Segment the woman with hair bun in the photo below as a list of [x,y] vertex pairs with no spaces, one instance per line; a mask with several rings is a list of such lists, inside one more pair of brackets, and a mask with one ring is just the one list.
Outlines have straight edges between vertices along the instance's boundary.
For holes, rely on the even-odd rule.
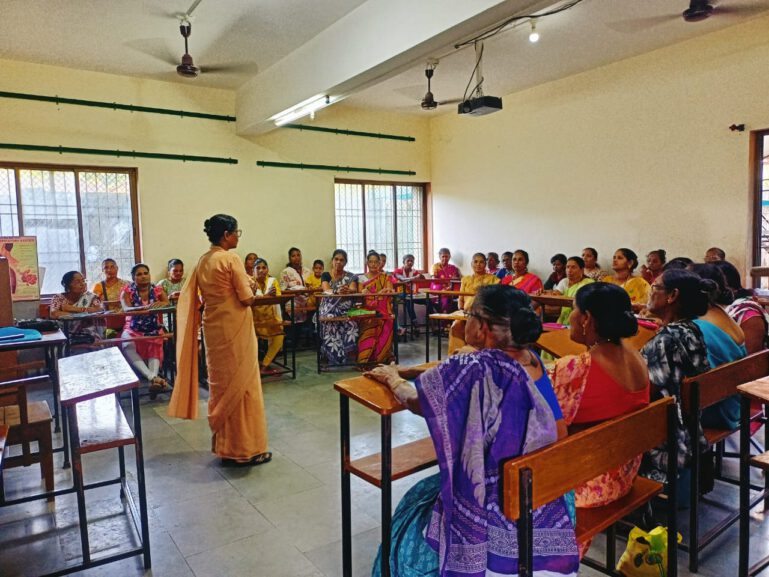
[[633,276],[633,271],[638,267],[638,257],[636,253],[630,249],[626,248],[620,248],[614,254],[612,261],[612,267],[614,274],[605,276],[602,280],[605,282],[617,285],[624,289],[630,297],[632,304],[640,306],[646,303],[649,297],[650,287],[649,283],[640,276]]
[[[557,359],[551,376],[555,392],[569,430],[573,432],[636,410],[649,404],[649,376],[647,367],[639,352],[623,340],[637,333],[638,325],[632,311],[630,299],[625,291],[613,284],[597,282],[582,287],[576,294],[574,306],[569,319],[571,340],[589,347],[587,351],[579,355],[571,355]],[[640,456],[621,466],[595,478],[575,490],[576,507],[596,507],[608,504],[626,495],[631,489],[641,463]],[[589,548],[589,543],[583,548],[583,553]]]
[[648,253],[646,257],[646,264],[642,265],[640,271],[642,277],[651,285],[662,272],[666,261],[666,251],[662,249],[657,249]]
[[245,466],[258,465],[271,461],[272,455],[268,450],[268,434],[261,386],[257,339],[255,334],[251,307],[255,299],[243,262],[231,249],[237,248],[241,232],[234,217],[218,213],[205,221],[204,230],[212,246],[199,260],[181,294],[177,309],[177,377],[168,411],[169,416],[191,419],[198,418],[198,334],[201,323],[199,293],[203,302],[203,335],[205,339],[209,389],[208,419],[212,434],[212,451],[221,458],[223,466]]
[[[726,284],[724,276],[720,269],[712,264],[692,264],[689,270],[710,284],[707,291],[708,301],[708,311],[694,321],[702,332],[707,349],[708,360],[712,369],[723,364],[744,358],[747,354],[745,343],[745,335],[739,324],[733,320],[723,308],[733,302],[733,294]],[[735,395],[702,410],[701,423],[707,428],[734,429],[739,426],[740,407],[739,396]]]
[[587,247],[583,249],[581,256],[585,263],[584,275],[596,281],[602,281],[607,273],[603,271],[597,261],[598,257],[598,254],[596,249],[592,247]]
[[[573,256],[568,259],[566,263],[566,277],[556,285],[554,292],[569,297],[574,297],[581,288],[596,281],[584,275],[584,270],[585,264],[583,259],[577,256]],[[572,307],[562,307],[557,322],[561,324],[569,324],[569,319],[572,311]]]
[[[711,283],[686,270],[668,269],[659,277],[651,288],[647,309],[650,313],[661,319],[662,327],[654,337],[646,343],[641,352],[647,363],[651,385],[651,401],[666,397],[673,397],[680,403],[681,384],[684,378],[695,376],[710,369],[705,341],[701,330],[693,320],[707,312],[708,306],[707,290],[711,288]],[[692,443],[682,420],[680,409],[676,432],[679,470],[679,502],[686,502],[689,484],[686,480],[686,473],[692,449]],[[646,454],[641,466],[641,474],[657,481],[666,482],[667,450],[663,444]],[[699,443],[704,446],[704,437],[700,430]]]
[[[416,483],[401,500],[392,518],[392,548],[389,561],[393,577],[421,575],[518,574],[516,527],[501,514],[499,472],[502,461],[553,443],[558,439],[556,419],[560,419],[560,410],[538,356],[528,347],[541,335],[542,327],[526,293],[508,286],[498,285],[480,287],[469,309],[464,339],[479,351],[454,356],[417,376],[416,387],[401,377],[397,366],[379,366],[367,374],[387,386],[399,401],[426,420],[438,459],[439,473]],[[555,577],[576,575],[579,561],[573,521],[563,495],[542,507],[534,517],[534,535],[547,533],[548,539],[534,539],[534,564],[539,574]],[[372,569],[374,577],[380,575],[381,550]]]

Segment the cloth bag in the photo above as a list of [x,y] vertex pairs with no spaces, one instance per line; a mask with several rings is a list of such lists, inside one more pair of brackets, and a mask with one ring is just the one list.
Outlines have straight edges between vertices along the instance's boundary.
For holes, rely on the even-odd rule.
[[[666,527],[659,526],[647,532],[638,527],[633,527],[629,534],[627,546],[616,567],[619,572],[625,577],[667,577],[667,544],[668,532]],[[676,540],[681,543],[682,537],[679,532]]]

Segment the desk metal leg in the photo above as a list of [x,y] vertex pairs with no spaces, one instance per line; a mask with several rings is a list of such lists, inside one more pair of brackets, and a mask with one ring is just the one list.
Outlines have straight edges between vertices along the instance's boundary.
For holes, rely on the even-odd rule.
[[395,312],[394,316],[393,327],[393,341],[395,361],[397,365],[399,362],[399,327],[398,318],[399,304],[398,306],[399,299],[397,295],[393,297],[395,306],[393,307]]
[[392,449],[391,416],[385,414],[381,419],[381,510],[382,532],[381,559],[381,577],[390,577],[390,562],[392,511]]
[[56,433],[61,432],[59,393],[60,387],[59,385],[56,358],[56,347],[47,347],[45,350],[45,356],[46,370],[52,383],[52,387],[54,410],[54,432]]
[[440,361],[442,358],[442,335],[443,323],[444,322],[440,321],[437,323],[438,327],[438,334],[437,345],[438,343],[437,359]]
[[88,532],[88,524],[86,510],[84,481],[82,463],[79,448],[79,434],[77,424],[77,407],[74,405],[67,409],[67,417],[69,421],[72,445],[73,477],[74,486],[77,497],[77,502],[82,553],[83,565],[90,565],[90,546]]
[[430,335],[431,325],[430,327],[429,313],[426,318],[425,325],[425,363],[429,362],[430,358]]
[[749,465],[750,451],[750,401],[749,397],[742,395],[741,400],[740,454],[740,502],[739,539],[739,554],[738,569],[740,577],[748,577],[749,540],[750,492],[750,469]]
[[133,388],[131,392],[135,445],[137,481],[139,496],[139,508],[141,524],[141,533],[144,564],[144,569],[151,569],[150,540],[148,522],[148,514],[143,457],[143,446],[139,396],[139,388]]
[[347,465],[350,459],[349,401],[348,397],[340,394],[340,423],[341,471],[341,488],[342,538],[342,551],[343,577],[352,577],[351,508],[351,497],[350,474]]
[[292,354],[292,379],[295,380],[296,378],[296,352],[297,348],[298,332],[295,320],[295,301],[292,297],[291,304],[292,309],[291,320],[292,346],[291,356]]
[[68,416],[69,411],[67,407],[62,406],[63,419],[62,420],[62,425],[63,457],[64,455],[63,468],[67,469],[71,467],[70,458],[72,442],[69,435],[70,423]]

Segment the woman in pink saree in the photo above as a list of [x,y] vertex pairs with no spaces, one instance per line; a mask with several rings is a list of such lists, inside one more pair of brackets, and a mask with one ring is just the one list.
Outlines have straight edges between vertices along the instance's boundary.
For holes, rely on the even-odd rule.
[[[450,279],[459,281],[461,278],[461,272],[455,265],[450,264],[451,254],[449,248],[441,248],[439,252],[439,262],[433,265],[432,274],[433,278],[438,279]],[[448,296],[443,296],[437,299],[436,312],[446,313],[452,312],[455,308],[453,299]],[[430,290],[451,290],[451,283],[443,282],[433,282],[430,286]]]
[[[393,329],[394,323],[392,316],[392,296],[365,296],[363,308],[377,312],[379,316],[366,319],[360,322],[357,364],[368,365],[389,363],[392,358]],[[370,251],[367,258],[368,273],[358,276],[358,283],[361,292],[376,295],[384,293],[393,293],[393,287],[388,275],[381,270],[381,261],[378,253]]]

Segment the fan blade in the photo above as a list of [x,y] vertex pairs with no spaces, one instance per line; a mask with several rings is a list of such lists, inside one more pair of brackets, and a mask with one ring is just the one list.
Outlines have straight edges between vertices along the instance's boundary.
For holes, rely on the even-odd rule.
[[218,64],[201,66],[201,73],[208,74],[248,74],[253,75],[257,74],[259,69],[257,64],[254,62],[236,62],[236,63],[216,65]]
[[713,16],[724,14],[727,15],[735,15],[745,17],[751,17],[766,12],[769,8],[768,6],[761,6],[757,5],[740,7],[728,6],[713,2],[714,7]]

